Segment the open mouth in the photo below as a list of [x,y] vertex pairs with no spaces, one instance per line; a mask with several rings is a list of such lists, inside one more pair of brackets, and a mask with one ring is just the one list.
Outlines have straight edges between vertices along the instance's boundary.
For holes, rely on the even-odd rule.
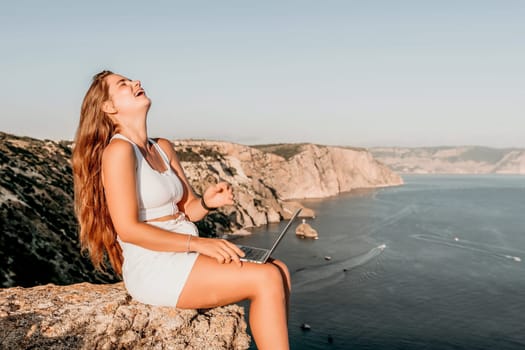
[[145,95],[145,91],[142,89],[138,90],[135,94],[135,97],[139,97],[140,96]]

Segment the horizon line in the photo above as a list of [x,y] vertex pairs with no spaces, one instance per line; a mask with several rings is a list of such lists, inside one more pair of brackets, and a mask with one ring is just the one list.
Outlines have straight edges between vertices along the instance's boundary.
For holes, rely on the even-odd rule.
[[[182,138],[162,137],[172,141],[197,141],[220,142],[238,144],[251,147],[273,146],[280,145],[294,145],[309,144],[323,146],[345,148],[378,149],[376,148],[405,149],[434,149],[457,148],[484,148],[502,150],[525,150],[525,147],[501,146],[490,146],[479,144],[434,145],[430,146],[429,145],[409,146],[390,145],[372,146],[361,146],[349,144],[346,145],[324,144],[316,142],[306,141],[277,142],[269,143],[246,143],[224,139],[202,138]],[[68,139],[44,138],[33,136],[16,134],[0,130],[0,133],[21,138],[29,138],[42,141],[63,142],[74,142],[74,139]]]

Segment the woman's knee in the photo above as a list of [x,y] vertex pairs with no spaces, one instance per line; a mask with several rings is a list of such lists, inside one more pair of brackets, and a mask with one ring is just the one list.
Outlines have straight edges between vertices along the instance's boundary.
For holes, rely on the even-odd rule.
[[283,279],[282,273],[279,267],[273,264],[264,264],[259,266],[258,271],[256,284],[257,286],[257,294],[265,293],[263,294],[269,293],[281,295],[284,297],[285,293],[285,289],[286,283]]

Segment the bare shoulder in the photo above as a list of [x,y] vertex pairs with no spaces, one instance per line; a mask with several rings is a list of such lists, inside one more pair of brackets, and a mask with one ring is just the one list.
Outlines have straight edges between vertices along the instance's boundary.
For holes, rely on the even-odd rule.
[[172,143],[168,140],[164,138],[159,138],[155,140],[168,156],[170,161],[174,160],[178,162],[178,158]]
[[107,145],[103,152],[102,162],[108,164],[113,164],[124,161],[128,161],[134,159],[134,150],[132,144],[124,140],[115,139]]
[[158,138],[154,140],[160,145],[164,147],[166,147],[173,148],[173,147],[172,143],[168,140],[164,138]]

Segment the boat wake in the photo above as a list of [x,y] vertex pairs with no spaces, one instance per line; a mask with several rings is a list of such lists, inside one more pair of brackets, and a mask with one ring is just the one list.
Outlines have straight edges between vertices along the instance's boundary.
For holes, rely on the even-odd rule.
[[365,264],[381,254],[387,247],[384,243],[361,255],[339,261],[330,261],[323,265],[301,268],[292,273],[292,284],[294,293],[312,292],[337,284],[345,278],[349,271]]
[[500,248],[477,243],[467,240],[461,239],[458,237],[452,237],[452,238],[435,235],[421,234],[415,234],[410,236],[412,237],[421,240],[448,246],[485,254],[486,255],[501,259],[510,260],[517,262],[521,262],[522,258],[520,256],[512,255],[516,253],[514,252],[506,251]]

